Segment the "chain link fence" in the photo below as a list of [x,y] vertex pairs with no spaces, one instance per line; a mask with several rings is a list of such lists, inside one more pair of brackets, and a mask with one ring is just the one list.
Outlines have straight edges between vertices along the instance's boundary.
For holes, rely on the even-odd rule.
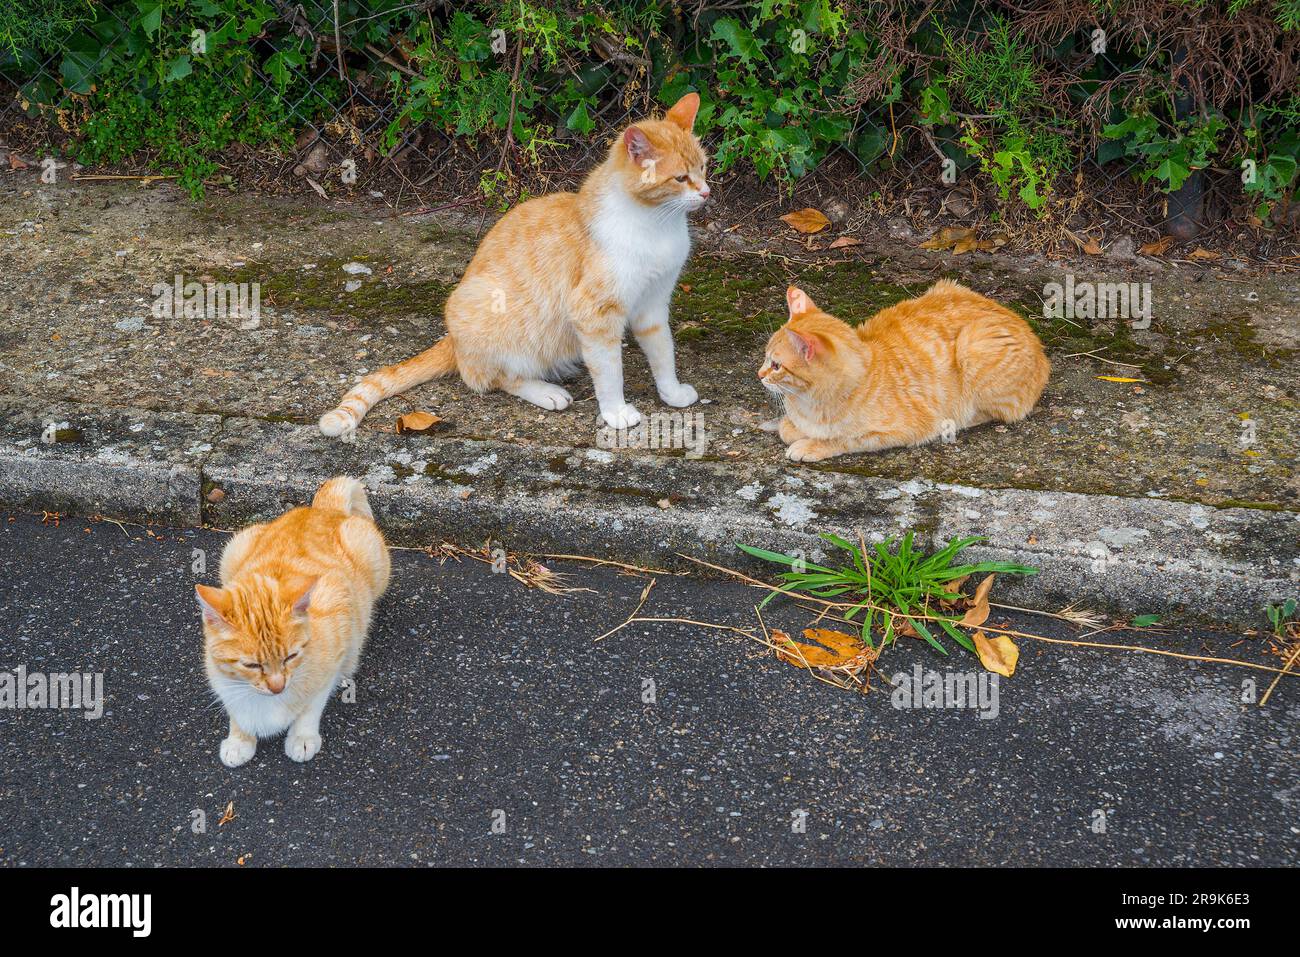
[[[436,0],[407,4],[275,0],[255,24],[232,23],[227,8],[195,0],[178,42],[152,64],[160,89],[202,86],[192,109],[217,110],[188,186],[245,188],[380,200],[402,213],[483,202],[503,209],[521,197],[573,186],[604,156],[617,130],[665,105],[661,98],[673,68],[617,33],[550,57],[538,37],[487,22],[469,29],[457,4]],[[713,182],[718,213],[735,222],[770,217],[803,203],[824,207],[835,222],[902,221],[924,232],[946,223],[989,225],[1070,242],[1091,253],[1121,234],[1144,244],[1169,232],[1178,238],[1230,233],[1249,218],[1239,169],[1208,164],[1190,172],[1180,189],[1165,193],[1139,181],[1143,159],[1109,149],[1095,133],[1078,145],[1065,174],[1055,176],[1040,210],[1027,210],[1014,156],[1000,156],[994,146],[978,157],[969,134],[989,118],[956,112],[923,121],[885,82],[855,103],[840,88],[825,107],[848,121],[843,133],[801,178],[756,177],[750,163],[736,162]],[[148,97],[103,93],[136,36],[162,37],[162,4],[94,4],[92,18],[70,0],[52,6],[46,36],[13,41],[0,64],[0,143],[18,164],[86,161],[83,173],[159,174],[191,159],[173,143],[132,139],[131,111],[155,109]],[[481,98],[463,94],[455,116],[431,96],[468,79],[430,72],[427,45],[461,29],[472,49]],[[1072,36],[1076,52],[1058,76],[1100,89],[1134,69],[1135,55],[1114,59],[1099,28]],[[692,41],[693,78],[708,74],[709,36],[698,32]],[[702,4],[681,13],[679,26],[717,6],[745,11],[756,4]],[[240,46],[248,55],[211,57],[206,49],[215,40]],[[1296,228],[1285,204],[1268,241]],[[404,17],[402,30],[370,29],[377,19]],[[1002,162],[1012,191],[999,196],[995,176]],[[138,147],[113,155],[114,136]],[[110,106],[129,117],[120,122],[101,116]],[[179,94],[173,109],[183,114],[186,100]],[[56,7],[71,19],[61,28]]]

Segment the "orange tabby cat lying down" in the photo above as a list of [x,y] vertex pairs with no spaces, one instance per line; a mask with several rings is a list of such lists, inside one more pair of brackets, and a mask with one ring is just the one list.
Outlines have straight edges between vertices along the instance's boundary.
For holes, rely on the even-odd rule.
[[1026,322],[1001,305],[950,280],[940,280],[923,295],[885,309],[856,328],[820,310],[802,290],[788,288],[789,321],[771,337],[759,378],[768,390],[783,397],[786,415],[771,426],[788,446],[787,458],[808,463],[838,455],[925,443],[948,433],[992,420],[1016,422],[1029,414],[1048,380],[1051,367],[1038,338]]
[[229,713],[229,735],[221,743],[219,757],[228,768],[242,765],[254,756],[258,739],[288,731],[283,748],[293,761],[310,761],[320,749],[319,719],[337,685],[356,671],[375,601],[386,588],[391,570],[388,551],[371,513],[363,487],[353,478],[339,477],[322,484],[309,507],[296,508],[272,522],[248,527],[233,537],[223,552],[220,568],[221,587],[195,586],[205,633],[206,671],[211,687]]
[[691,245],[685,215],[702,206],[710,191],[705,179],[705,153],[692,131],[700,96],[689,92],[659,120],[637,121],[616,138],[605,161],[589,174],[578,193],[557,193],[534,199],[512,209],[487,234],[445,306],[446,336],[419,356],[368,375],[320,420],[320,430],[329,437],[350,432],[375,403],[431,379],[458,371],[466,386],[478,393],[499,388],[548,410],[565,409],[573,399],[553,380],[586,363],[603,420],[616,429],[637,425],[640,414],[625,400],[621,348],[629,327],[646,356],[661,399],[670,406],[687,407],[699,399],[695,389],[678,381],[669,322],[669,301]]

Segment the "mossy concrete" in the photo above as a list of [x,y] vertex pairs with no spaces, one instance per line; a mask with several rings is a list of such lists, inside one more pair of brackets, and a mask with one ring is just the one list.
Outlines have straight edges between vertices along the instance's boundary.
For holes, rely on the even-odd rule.
[[[505,395],[473,396],[454,378],[428,384],[379,406],[363,424],[356,447],[339,450],[311,427],[359,375],[427,348],[442,332],[441,306],[472,254],[482,217],[445,213],[422,217],[245,195],[216,196],[197,206],[175,190],[99,183],[46,185],[19,171],[0,178],[0,224],[11,250],[0,279],[0,392],[32,418],[12,438],[59,408],[165,415],[214,447],[194,481],[232,480],[264,464],[260,449],[237,443],[231,422],[251,435],[282,428],[304,447],[300,476],[285,459],[283,487],[300,496],[325,467],[370,473],[366,448],[416,451],[425,471],[404,474],[405,462],[389,462],[397,487],[455,486],[456,449],[509,449],[530,475],[554,474],[555,487],[615,510],[624,526],[658,527],[668,515],[721,506],[692,492],[704,474],[735,479],[730,497],[757,477],[880,491],[927,482],[908,519],[936,530],[957,486],[1033,496],[1080,495],[1115,508],[1204,509],[1256,516],[1250,526],[1268,553],[1224,541],[1219,558],[1248,578],[1247,560],[1261,563],[1258,580],[1274,591],[1296,578],[1298,492],[1300,284],[1294,276],[1179,268],[1152,262],[1014,260],[984,255],[958,257],[885,243],[832,251],[749,241],[718,229],[701,229],[673,306],[681,375],[700,390],[708,445],[703,459],[687,460],[681,449],[601,450],[590,381],[582,374],[569,383],[576,405],[562,413],[547,413]],[[783,322],[784,288],[798,282],[825,308],[854,323],[943,277],[957,278],[1023,312],[1038,328],[1054,364],[1053,377],[1035,414],[1022,424],[971,429],[953,443],[836,459],[812,467],[788,465],[775,438],[756,427],[776,411],[755,378],[766,338]],[[1115,321],[1042,319],[1043,286],[1071,272],[1080,280],[1151,282],[1155,311],[1148,330]],[[153,288],[180,275],[188,281],[260,283],[262,316],[255,324],[241,317],[159,318],[152,315]],[[463,533],[478,534],[510,510],[503,494],[475,482],[473,494],[437,512],[475,511]],[[635,347],[627,351],[628,396],[645,413],[663,411]],[[393,436],[395,416],[418,407],[442,415],[446,425],[431,436]],[[260,492],[242,505],[234,493],[203,517],[236,524],[277,504]],[[583,478],[548,467],[590,454],[615,457],[621,468]],[[32,492],[0,482],[0,500],[38,507]],[[817,513],[850,527],[854,516],[823,501]],[[161,515],[103,496],[120,514]],[[40,458],[71,454],[57,444],[31,453]],[[585,534],[574,529],[568,548],[583,550]],[[371,271],[353,275],[342,268],[355,261]],[[675,487],[655,484],[669,467]],[[174,519],[195,518],[188,504]],[[409,529],[430,530],[411,515]]]

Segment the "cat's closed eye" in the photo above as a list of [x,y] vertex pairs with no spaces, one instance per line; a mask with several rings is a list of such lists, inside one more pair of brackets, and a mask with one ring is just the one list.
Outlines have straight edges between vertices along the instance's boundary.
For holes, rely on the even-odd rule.
[[685,183],[689,178],[689,174],[683,174],[675,177],[677,182]]
[[261,670],[262,666],[260,662],[242,661],[241,665],[246,668],[257,670]]
[[286,664],[299,656],[299,652],[296,651],[291,653],[283,659],[283,663]]

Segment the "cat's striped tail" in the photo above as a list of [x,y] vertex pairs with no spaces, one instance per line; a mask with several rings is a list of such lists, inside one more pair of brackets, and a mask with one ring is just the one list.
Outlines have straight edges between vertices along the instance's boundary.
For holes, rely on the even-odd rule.
[[373,520],[373,515],[362,483],[353,477],[341,476],[329,480],[322,484],[313,498],[311,508],[340,511],[350,516],[361,516]]
[[449,374],[457,369],[453,342],[449,336],[445,336],[431,348],[402,363],[382,368],[367,376],[344,396],[336,408],[322,416],[319,422],[320,431],[327,436],[338,436],[355,429],[367,412],[379,402],[429,380]]

